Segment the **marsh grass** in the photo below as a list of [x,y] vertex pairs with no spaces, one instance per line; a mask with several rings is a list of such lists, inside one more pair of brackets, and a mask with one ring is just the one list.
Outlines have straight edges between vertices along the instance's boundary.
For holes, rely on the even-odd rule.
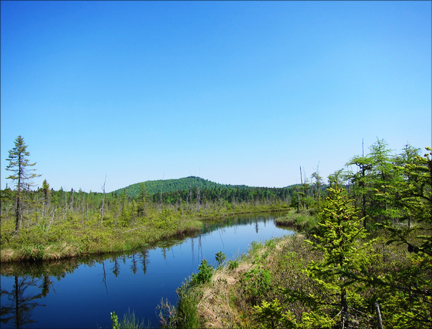
[[87,254],[108,253],[133,250],[144,245],[151,244],[163,239],[174,236],[179,236],[200,231],[203,225],[201,221],[167,218],[160,218],[138,221],[132,226],[124,228],[107,224],[101,227],[96,220],[90,220],[82,224],[78,218],[73,218],[52,224],[49,230],[43,230],[40,225],[21,229],[17,235],[13,234],[13,221],[3,221],[0,235],[1,255],[1,262],[29,260],[31,261],[50,260],[73,257]]
[[116,312],[111,313],[112,327],[114,329],[148,329],[152,328],[148,322],[147,326],[144,321],[136,317],[134,312],[131,313],[129,308],[128,313],[124,314],[123,318],[120,322],[118,318],[118,316],[114,313]]
[[55,212],[52,218],[43,218],[36,216],[30,216],[24,220],[19,232],[15,235],[15,222],[12,214],[1,216],[0,245],[0,262],[20,261],[27,260],[31,261],[52,260],[73,257],[87,254],[108,253],[132,250],[146,244],[151,244],[169,237],[184,235],[200,231],[203,227],[203,222],[209,220],[217,220],[235,214],[243,214],[279,211],[286,208],[285,204],[260,205],[244,204],[239,204],[236,208],[229,209],[225,207],[215,208],[205,214],[204,209],[197,213],[163,207],[159,210],[153,209],[148,211],[146,217],[136,217],[128,219],[126,224],[113,214],[107,213],[104,217],[102,227],[100,223],[100,214],[90,213],[87,220],[83,220],[83,214],[71,212],[64,216]]
[[285,216],[279,217],[274,220],[275,224],[279,226],[286,226],[293,227],[299,230],[305,230],[307,231],[316,226],[318,222],[317,218],[314,214],[314,210],[304,210],[297,212],[292,209]]

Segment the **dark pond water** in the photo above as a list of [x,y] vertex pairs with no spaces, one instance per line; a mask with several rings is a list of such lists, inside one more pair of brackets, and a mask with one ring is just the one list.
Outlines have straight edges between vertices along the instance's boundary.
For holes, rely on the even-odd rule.
[[121,319],[128,310],[154,327],[158,327],[157,306],[163,297],[175,305],[177,298],[175,291],[198,267],[202,259],[207,259],[211,265],[216,266],[215,254],[221,250],[228,259],[234,259],[242,253],[246,252],[253,241],[263,241],[276,237],[293,234],[295,232],[276,227],[273,221],[276,215],[272,214],[229,217],[218,223],[207,223],[201,234],[191,237],[185,237],[161,242],[154,246],[147,246],[128,254],[90,256],[86,258],[73,259],[37,264],[33,263],[1,264],[1,328],[111,328],[110,312],[115,311]]

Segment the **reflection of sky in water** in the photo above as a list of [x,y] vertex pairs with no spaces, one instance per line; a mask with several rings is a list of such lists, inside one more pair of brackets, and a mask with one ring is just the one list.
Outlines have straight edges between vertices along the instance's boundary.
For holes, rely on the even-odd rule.
[[[145,275],[143,269],[143,255],[140,251],[133,255],[119,256],[115,262],[109,259],[97,262],[92,265],[80,265],[72,274],[68,274],[59,281],[54,277],[50,277],[53,283],[47,296],[37,300],[47,307],[36,307],[32,312],[31,318],[37,322],[29,327],[58,328],[79,328],[98,327],[107,328],[111,327],[109,312],[115,311],[121,318],[128,310],[135,311],[136,316],[150,320],[153,325],[157,327],[156,308],[162,298],[168,298],[171,303],[176,303],[176,296],[175,291],[187,277],[196,271],[202,259],[207,259],[212,265],[216,266],[215,254],[221,250],[226,256],[228,261],[245,252],[253,241],[264,241],[274,237],[283,236],[294,232],[277,228],[272,221],[273,217],[268,217],[265,223],[263,217],[246,216],[241,219],[241,223],[226,226],[194,238],[188,238],[182,243],[170,248],[157,248],[147,251],[146,255],[147,263]],[[1,287],[5,290],[12,290],[14,282],[14,277],[5,277],[1,276]],[[41,294],[41,290],[35,287],[29,287],[25,293]],[[3,295],[1,301],[2,307],[9,302]],[[117,265],[117,278],[115,274],[115,265]]]

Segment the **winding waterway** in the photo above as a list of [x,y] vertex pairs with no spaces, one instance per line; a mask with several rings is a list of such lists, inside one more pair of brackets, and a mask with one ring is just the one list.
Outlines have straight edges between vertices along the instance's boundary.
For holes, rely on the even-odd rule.
[[242,253],[246,252],[253,241],[265,241],[271,238],[293,234],[293,231],[276,227],[273,221],[276,215],[271,214],[239,215],[227,218],[222,222],[208,222],[200,234],[195,236],[172,239],[125,254],[91,255],[85,258],[78,258],[38,264],[32,263],[1,264],[1,328],[111,328],[110,311],[118,314],[120,319],[129,310],[152,327],[158,327],[157,306],[163,297],[172,303],[176,303],[177,299],[175,291],[190,274],[196,271],[202,259],[207,259],[211,265],[216,266],[215,254],[221,250],[228,259],[234,259]]

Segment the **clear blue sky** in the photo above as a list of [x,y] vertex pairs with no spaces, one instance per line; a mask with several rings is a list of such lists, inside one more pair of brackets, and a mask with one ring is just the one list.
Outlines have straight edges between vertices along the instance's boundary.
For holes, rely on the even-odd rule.
[[23,136],[38,173],[43,175],[34,182],[40,186],[44,178],[54,188],[100,191],[106,174],[106,189],[110,191],[141,181],[185,177],[193,174],[220,183],[282,187],[299,182],[299,165],[303,166],[308,177],[319,166],[321,175],[327,177],[355,155],[361,154],[362,137],[367,149],[378,137],[386,140],[397,153],[406,143],[423,148],[431,145],[431,2],[371,2],[367,1],[345,2],[138,2],[34,2],[1,1],[1,188],[12,182],[5,179],[8,153],[18,135]]

